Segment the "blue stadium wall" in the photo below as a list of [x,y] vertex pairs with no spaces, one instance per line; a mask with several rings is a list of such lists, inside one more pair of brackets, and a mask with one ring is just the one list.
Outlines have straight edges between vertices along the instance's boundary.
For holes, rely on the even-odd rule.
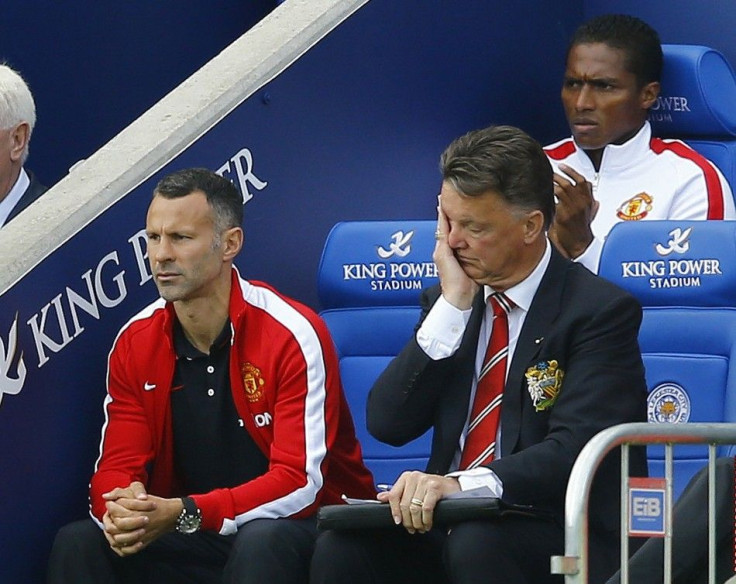
[[[719,48],[735,64],[736,56],[729,32],[736,23],[736,3],[698,2],[697,13],[683,0],[661,0],[643,5],[632,1],[470,0],[449,3],[438,0],[372,0],[295,64],[259,91],[158,173],[102,215],[0,297],[0,349],[7,354],[16,340],[10,370],[0,370],[0,446],[0,583],[7,584],[42,582],[48,551],[55,531],[66,522],[86,516],[87,482],[97,455],[107,351],[119,327],[157,295],[148,274],[141,228],[153,185],[166,172],[193,165],[219,169],[237,182],[248,199],[245,210],[246,246],[237,264],[247,278],[262,279],[318,309],[315,274],[324,238],[336,221],[358,219],[432,218],[439,185],[437,159],[444,146],[460,133],[492,123],[514,123],[546,143],[567,133],[558,98],[567,38],[583,18],[607,11],[629,12],[646,18],[662,32],[663,42],[699,42]],[[49,184],[60,178],[71,163],[85,157],[270,10],[274,2],[193,2],[182,12],[177,2],[52,2],[11,0],[2,9],[0,56],[27,74],[38,98],[39,121],[29,165]]]
[[29,164],[43,184],[51,185],[60,180],[74,163],[89,156],[166,94],[277,6],[276,0],[188,0],[184,3],[174,0],[130,0],[123,2],[112,0],[69,0],[62,2],[51,0],[3,0],[0,21],[0,59],[21,72],[31,87],[37,106],[38,123],[32,142],[32,153]]

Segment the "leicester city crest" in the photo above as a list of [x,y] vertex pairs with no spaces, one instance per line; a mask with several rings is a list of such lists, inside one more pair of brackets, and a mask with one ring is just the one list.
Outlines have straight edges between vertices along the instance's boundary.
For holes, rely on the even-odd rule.
[[564,371],[558,367],[557,359],[548,361],[542,361],[533,366],[528,368],[525,373],[529,393],[536,411],[538,412],[546,410],[552,407],[557,399],[560,391],[564,375]]
[[689,421],[691,410],[691,406],[689,397],[686,391],[679,385],[672,383],[663,383],[654,388],[650,393],[647,399],[647,407],[648,421],[651,423],[684,423]]

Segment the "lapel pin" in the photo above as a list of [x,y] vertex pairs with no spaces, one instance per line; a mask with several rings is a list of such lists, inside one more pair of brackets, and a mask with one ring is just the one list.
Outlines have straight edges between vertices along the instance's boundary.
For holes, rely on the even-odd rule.
[[544,337],[541,337],[534,340],[535,344],[540,344],[544,339]]

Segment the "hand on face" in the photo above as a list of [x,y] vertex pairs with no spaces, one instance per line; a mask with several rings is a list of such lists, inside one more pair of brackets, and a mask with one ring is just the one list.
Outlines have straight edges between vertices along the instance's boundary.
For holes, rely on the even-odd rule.
[[417,471],[406,471],[400,476],[390,491],[378,493],[378,497],[380,501],[389,503],[394,521],[397,525],[402,524],[409,533],[425,533],[432,528],[434,510],[438,501],[451,494],[461,490],[457,479],[436,475],[432,475]]
[[441,194],[438,198],[437,210],[438,214],[436,238],[436,244],[433,254],[433,260],[437,267],[443,296],[452,305],[462,310],[466,310],[471,307],[473,298],[480,286],[467,275],[458,261],[453,250],[450,246],[449,241],[450,225],[447,217],[442,208]]
[[599,202],[592,197],[592,185],[583,176],[567,165],[560,165],[560,169],[570,177],[572,181],[558,173],[553,174],[554,191],[558,201],[554,220],[549,232],[549,238],[563,255],[572,259],[576,258],[584,252],[593,240],[593,234],[590,226],[599,208]]

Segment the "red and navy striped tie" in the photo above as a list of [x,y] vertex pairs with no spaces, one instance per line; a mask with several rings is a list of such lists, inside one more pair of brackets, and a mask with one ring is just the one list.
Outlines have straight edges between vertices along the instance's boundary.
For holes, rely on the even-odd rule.
[[502,293],[494,293],[489,298],[494,317],[491,335],[479,376],[467,434],[461,458],[460,469],[471,469],[493,461],[496,445],[496,438],[500,417],[501,405],[505,383],[508,352],[508,313],[516,305]]

